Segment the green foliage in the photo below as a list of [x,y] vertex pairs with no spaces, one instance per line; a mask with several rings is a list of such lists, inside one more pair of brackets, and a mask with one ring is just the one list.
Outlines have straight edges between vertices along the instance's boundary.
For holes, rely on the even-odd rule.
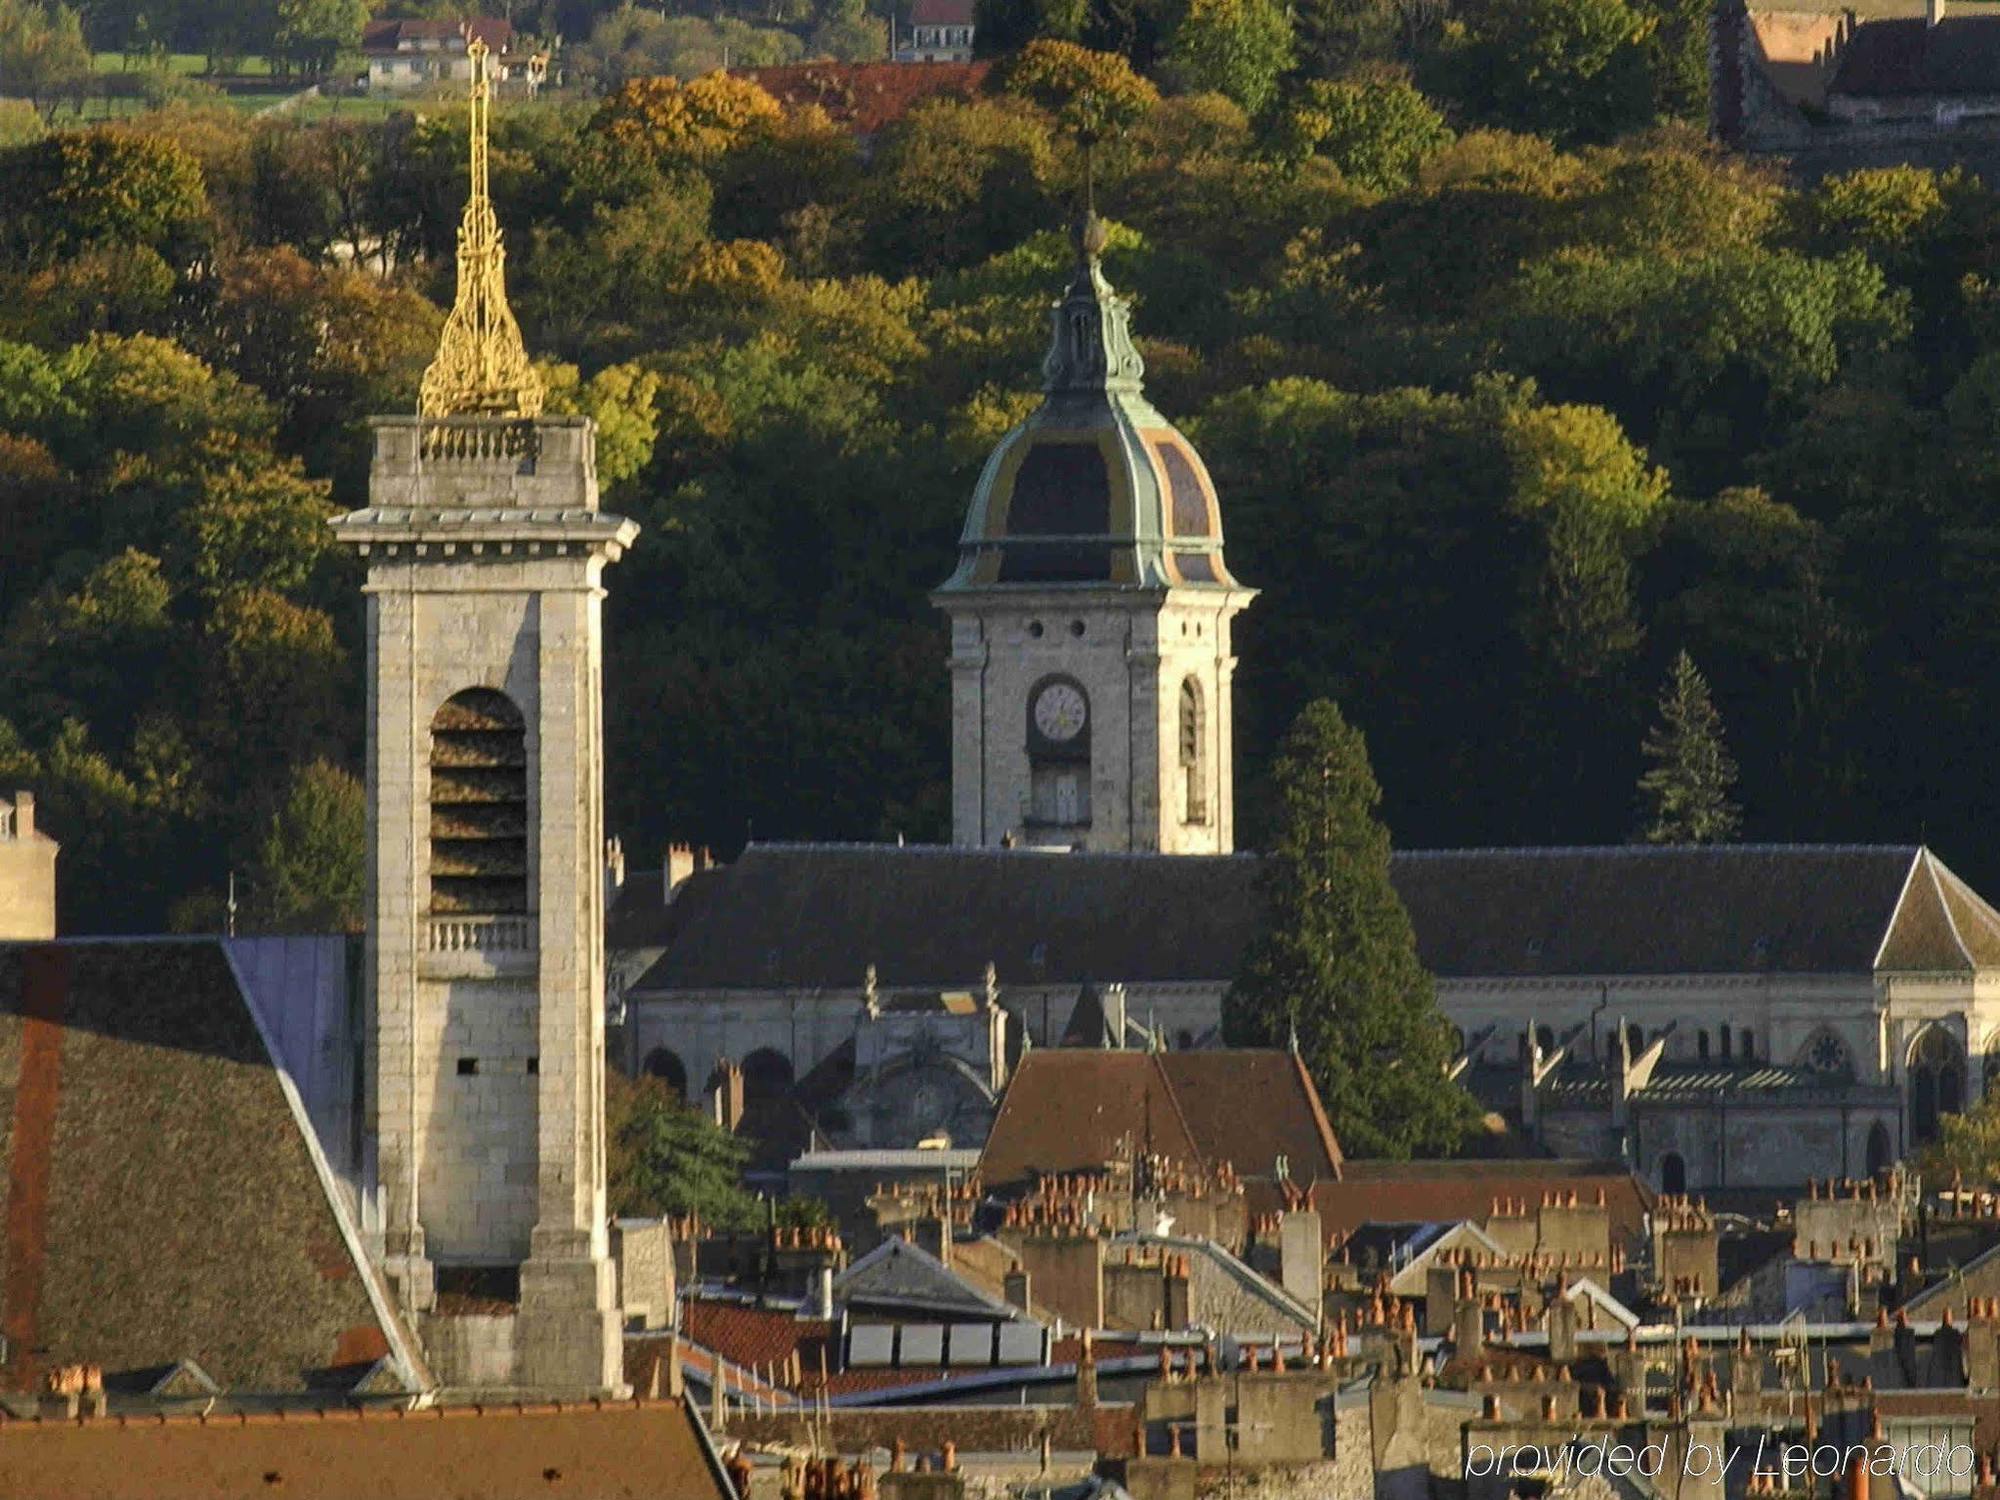
[[364,26],[372,12],[371,0],[276,0],[271,55],[302,71],[323,73],[330,70],[340,52],[358,47]]
[[[980,95],[930,98],[858,143],[841,89],[794,108],[706,67],[873,19],[850,0],[767,0],[692,17],[584,4],[566,13],[572,65],[598,81],[496,109],[492,171],[513,303],[560,409],[594,416],[607,501],[645,528],[607,598],[610,822],[636,852],[679,838],[943,836],[948,828],[944,643],[925,595],[948,570],[967,492],[998,436],[1033,407],[1088,136],[1100,201],[1117,212],[1107,271],[1134,303],[1151,397],[1196,439],[1219,483],[1234,571],[1264,591],[1242,633],[1236,719],[1242,844],[1265,844],[1279,824],[1271,754],[1302,704],[1333,697],[1369,734],[1391,823],[1414,843],[1595,842],[1627,835],[1657,677],[1682,645],[1712,673],[1758,837],[1895,838],[2000,813],[2000,795],[1966,783],[1991,724],[2000,420],[2000,197],[1971,175],[1892,168],[1797,186],[1667,120],[1700,119],[1695,7],[1677,0],[1575,0],[1550,23],[1417,0],[1329,0],[1292,7],[1296,64],[1280,75],[1230,30],[1247,13],[1120,0],[1028,0],[994,7],[1030,46]],[[466,170],[463,110],[452,105],[328,125],[181,103],[108,127],[44,132],[23,105],[0,159],[0,680],[7,682],[5,760],[45,794],[69,921],[110,930],[209,919],[229,869],[248,874],[306,766],[357,764],[362,637],[354,561],[329,549],[325,515],[365,502],[370,413],[409,411],[447,299]],[[210,46],[235,56],[275,46],[276,0],[200,16],[139,0],[150,31],[94,8],[89,39],[185,76]],[[1208,26],[1223,92],[1184,92],[1165,55]]]
[[1485,116],[1508,128],[1552,136],[1560,140],[1607,139],[1647,121],[1652,113],[1644,47],[1658,26],[1655,18],[1623,0],[1516,0],[1480,6],[1471,23],[1463,59],[1466,92]]
[[759,1201],[742,1186],[742,1173],[750,1158],[749,1144],[716,1126],[705,1114],[682,1103],[665,1082],[648,1076],[632,1080],[615,1069],[606,1069],[606,1121],[607,1199],[613,1216],[694,1216],[713,1228],[745,1228],[758,1223]]
[[0,154],[0,252],[18,260],[42,265],[84,249],[109,243],[146,246],[176,259],[188,253],[207,211],[201,167],[186,152],[163,138],[108,129],[58,132]]
[[363,785],[352,775],[319,759],[299,767],[259,849],[249,885],[252,925],[268,932],[360,932],[364,920],[366,811]]
[[0,77],[11,95],[25,97],[44,118],[52,115],[64,99],[79,99],[92,73],[91,56],[83,34],[80,12],[56,0],[0,0]]
[[1294,36],[1289,12],[1273,0],[1188,0],[1167,47],[1167,63],[1176,78],[1190,90],[1219,92],[1253,113],[1263,109],[1275,96],[1280,78],[1293,62]]
[[1134,71],[1124,57],[1113,53],[1099,52],[1064,41],[1037,38],[1006,63],[1002,72],[1002,87],[1010,94],[1033,100],[1054,114],[1063,127],[1081,140],[1095,141],[1134,124],[1158,102],[1158,89]]
[[1327,158],[1351,181],[1377,192],[1396,192],[1411,186],[1423,164],[1455,138],[1440,112],[1409,83],[1397,79],[1333,82],[1315,79],[1287,106],[1282,129],[1287,148],[1302,154],[1316,153]]
[[1258,878],[1264,922],[1223,1005],[1224,1033],[1231,1045],[1286,1045],[1294,1035],[1343,1149],[1352,1155],[1397,1157],[1450,1152],[1460,1144],[1476,1117],[1471,1097],[1444,1075],[1454,1050],[1450,1029],[1437,1008],[1433,983],[1417,958],[1413,929],[1389,878],[1390,839],[1376,812],[1381,798],[1361,735],[1327,699],[1307,704],[1281,744],[1272,772],[1278,825]]
[[1942,1188],[1962,1182],[1966,1187],[1984,1187],[2000,1182],[2000,1094],[1988,1093],[1964,1112],[1940,1114],[1937,1137],[1919,1152],[1913,1165],[1927,1183]]
[[1741,812],[1729,798],[1738,772],[1725,747],[1721,719],[1713,704],[1706,682],[1685,650],[1676,655],[1659,701],[1659,721],[1646,735],[1642,751],[1651,767],[1639,780],[1639,790],[1650,811],[1641,836],[1648,843],[1697,844],[1727,841],[1737,836]]
[[584,381],[574,365],[543,365],[551,413],[572,413],[590,416],[596,424],[597,471],[601,484],[613,490],[639,473],[650,460],[660,429],[655,404],[662,384],[658,375],[635,364],[627,363],[608,367]]

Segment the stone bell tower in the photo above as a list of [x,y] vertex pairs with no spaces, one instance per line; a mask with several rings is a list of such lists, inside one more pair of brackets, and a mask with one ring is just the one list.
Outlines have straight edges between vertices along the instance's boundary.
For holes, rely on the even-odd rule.
[[1078,227],[1071,283],[1053,310],[1042,405],[991,454],[970,501],[955,574],[932,595],[952,624],[954,842],[965,845],[1021,844],[1118,852],[1225,853],[1233,850],[1233,619],[1254,597],[1224,565],[1220,509],[1212,482],[1195,448],[1144,398],[1142,360],[1130,337],[1129,310],[1101,272],[1104,226],[1089,215]]
[[[542,416],[543,390],[505,299],[501,237],[487,193],[488,55],[472,41],[471,192],[458,238],[458,294],[414,416],[375,418],[369,505],[335,520],[337,535],[367,562],[369,916],[366,937],[370,1118],[381,1207],[381,1262],[444,1384],[598,1394],[621,1389],[621,1324],[607,1242],[604,1123],[603,777],[601,573],[636,537],[634,522],[599,511],[592,424],[585,418]],[[437,1297],[439,1274],[472,1274],[485,1289],[519,1279],[511,1350],[484,1346],[476,1360]]]

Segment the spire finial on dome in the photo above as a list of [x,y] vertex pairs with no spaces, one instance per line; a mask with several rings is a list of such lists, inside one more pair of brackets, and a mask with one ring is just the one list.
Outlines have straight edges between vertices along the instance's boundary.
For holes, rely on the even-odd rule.
[[1071,229],[1077,259],[1069,286],[1053,312],[1052,344],[1044,363],[1045,391],[1053,396],[1073,392],[1126,393],[1136,395],[1141,391],[1144,365],[1130,337],[1130,308],[1105,279],[1100,261],[1109,239],[1109,225],[1095,213],[1088,184],[1085,207]]

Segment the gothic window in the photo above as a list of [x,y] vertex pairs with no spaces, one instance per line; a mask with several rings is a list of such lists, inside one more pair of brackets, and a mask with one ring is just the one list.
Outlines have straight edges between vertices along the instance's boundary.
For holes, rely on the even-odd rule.
[[518,708],[505,694],[483,688],[461,691],[445,702],[432,719],[430,839],[431,912],[438,915],[524,913],[528,911],[528,772],[524,720]]
[[1747,1061],[1755,1060],[1755,1053],[1754,1034],[1751,1028],[1741,1028],[1740,1035],[1741,1040],[1740,1049],[1742,1058]]
[[1724,1026],[1719,1029],[1720,1048],[1721,1056],[1724,1060],[1730,1059],[1732,1052],[1732,1035],[1730,1027]]
[[1708,1061],[1710,1054],[1710,1043],[1709,1036],[1706,1030],[1697,1031],[1697,1048],[1698,1058],[1703,1061]]
[[1916,1144],[1924,1144],[1936,1137],[1943,1116],[1962,1109],[1964,1089],[1964,1056],[1958,1042],[1943,1026],[1931,1025],[1922,1032],[1909,1054],[1908,1078],[1911,1138]]
[[1801,1054],[1801,1065],[1806,1071],[1830,1078],[1851,1078],[1853,1070],[1851,1054],[1845,1042],[1834,1032],[1824,1029],[1815,1033],[1808,1041]]
[[1184,680],[1179,694],[1178,757],[1184,784],[1184,822],[1191,824],[1205,824],[1208,819],[1207,793],[1206,738],[1201,689],[1198,680],[1191,676]]

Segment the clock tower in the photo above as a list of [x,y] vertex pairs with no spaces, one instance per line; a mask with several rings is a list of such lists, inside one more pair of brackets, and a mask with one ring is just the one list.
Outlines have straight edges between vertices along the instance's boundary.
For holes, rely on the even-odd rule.
[[1232,621],[1253,596],[1224,567],[1219,507],[1210,477],[1191,444],[1143,397],[1143,364],[1130,336],[1129,310],[1101,272],[1104,226],[1091,215],[1078,227],[1075,273],[1055,309],[1041,407],[997,445],[973,491],[954,575],[932,595],[952,626],[954,842],[971,846],[1025,845],[1126,852],[1225,853],[1233,849]]

